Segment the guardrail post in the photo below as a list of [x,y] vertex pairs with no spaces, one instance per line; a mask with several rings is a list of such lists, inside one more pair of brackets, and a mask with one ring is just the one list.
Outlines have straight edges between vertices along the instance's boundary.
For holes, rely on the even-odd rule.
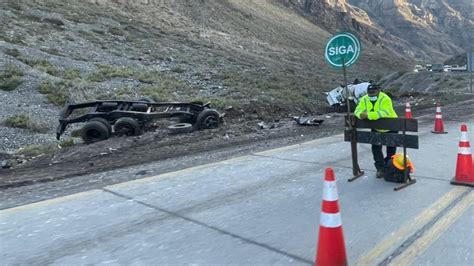
[[349,114],[346,117],[349,128],[352,131],[351,142],[352,166],[353,170],[353,177],[349,178],[348,181],[351,182],[364,175],[364,171],[361,170],[358,163],[357,141],[357,136],[356,138],[357,131],[355,127],[355,117]]

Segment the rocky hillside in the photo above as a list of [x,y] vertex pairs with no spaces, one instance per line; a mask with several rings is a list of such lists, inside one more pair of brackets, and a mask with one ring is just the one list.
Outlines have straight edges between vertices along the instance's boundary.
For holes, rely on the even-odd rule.
[[364,35],[366,39],[378,44],[404,56],[410,56],[413,60],[441,62],[451,56],[466,51],[473,41],[474,31],[474,3],[470,0],[321,0],[286,0],[282,2],[290,6],[295,6],[309,18],[316,23],[320,23],[328,30],[338,29],[343,30],[351,30]]
[[[440,38],[451,32],[448,28],[440,32],[441,25],[434,22],[425,27],[412,26],[426,39],[432,36],[436,43],[424,42],[428,50],[421,52],[415,45],[411,35],[404,35],[375,13],[376,9],[363,10],[364,3],[373,8],[372,1],[325,0],[321,1],[273,0],[252,1],[242,0],[56,0],[31,1],[0,1],[0,103],[0,134],[2,138],[0,150],[14,150],[26,144],[50,142],[53,138],[59,110],[65,103],[114,98],[136,99],[142,95],[165,101],[186,101],[197,100],[210,101],[220,110],[226,110],[229,119],[259,119],[268,120],[306,111],[312,112],[323,111],[326,105],[324,92],[342,82],[341,72],[326,65],[323,54],[325,43],[334,32],[345,28],[358,33],[362,39],[363,53],[359,61],[349,70],[348,79],[361,78],[378,80],[390,73],[406,69],[420,56],[427,57],[444,53],[451,55],[461,50],[463,38]],[[448,13],[444,13],[444,21],[454,29],[460,23],[473,23],[459,12],[460,22],[455,22]],[[392,18],[401,19],[394,10]],[[397,7],[405,1],[395,1]]]

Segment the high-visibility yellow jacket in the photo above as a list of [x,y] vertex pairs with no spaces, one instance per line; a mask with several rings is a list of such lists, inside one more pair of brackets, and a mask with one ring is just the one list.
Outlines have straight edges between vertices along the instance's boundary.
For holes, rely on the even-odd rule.
[[360,114],[363,112],[367,112],[369,120],[376,120],[382,118],[396,118],[398,117],[396,113],[393,108],[392,101],[389,96],[382,92],[380,92],[378,96],[377,100],[374,105],[370,100],[368,95],[363,96],[360,101],[354,113],[355,116],[360,119]]

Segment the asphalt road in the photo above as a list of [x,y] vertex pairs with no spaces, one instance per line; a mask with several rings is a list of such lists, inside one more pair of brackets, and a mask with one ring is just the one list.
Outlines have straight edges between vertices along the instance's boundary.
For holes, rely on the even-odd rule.
[[[473,188],[454,186],[449,183],[455,172],[460,121],[445,122],[448,135],[431,134],[432,124],[420,128],[420,149],[408,153],[415,162],[417,183],[398,192],[392,190],[397,185],[375,178],[369,145],[359,145],[360,164],[367,174],[354,182],[345,181],[351,176],[350,146],[340,135],[168,173],[11,208],[0,210],[0,263],[5,264],[57,264],[62,265],[103,263],[124,265],[189,264],[312,264],[315,254],[322,194],[323,176],[325,167],[333,167],[338,181],[339,199],[349,265],[470,265],[474,259],[474,193]],[[474,140],[474,113],[464,120],[470,128],[469,139]]]

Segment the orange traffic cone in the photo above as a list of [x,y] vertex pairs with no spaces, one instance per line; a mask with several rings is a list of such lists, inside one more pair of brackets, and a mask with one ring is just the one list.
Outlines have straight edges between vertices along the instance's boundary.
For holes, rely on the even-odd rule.
[[347,259],[343,234],[341,217],[339,211],[337,187],[332,168],[327,168],[325,172],[325,177],[323,191],[323,195],[322,210],[320,218],[320,225],[318,243],[315,265],[320,266],[338,266],[347,265]]
[[412,116],[410,104],[408,101],[406,104],[406,108],[405,112],[406,110],[405,118],[410,118],[411,120]]
[[440,104],[438,103],[437,102],[436,114],[435,118],[435,122],[434,131],[430,131],[433,133],[438,134],[445,134],[448,133],[444,131],[444,125],[442,117],[441,108]]
[[467,125],[462,123],[461,128],[461,139],[459,143],[459,146],[457,158],[456,172],[455,177],[451,180],[451,184],[460,185],[474,186],[474,168],[472,159],[472,155],[470,149],[470,145],[467,134]]

